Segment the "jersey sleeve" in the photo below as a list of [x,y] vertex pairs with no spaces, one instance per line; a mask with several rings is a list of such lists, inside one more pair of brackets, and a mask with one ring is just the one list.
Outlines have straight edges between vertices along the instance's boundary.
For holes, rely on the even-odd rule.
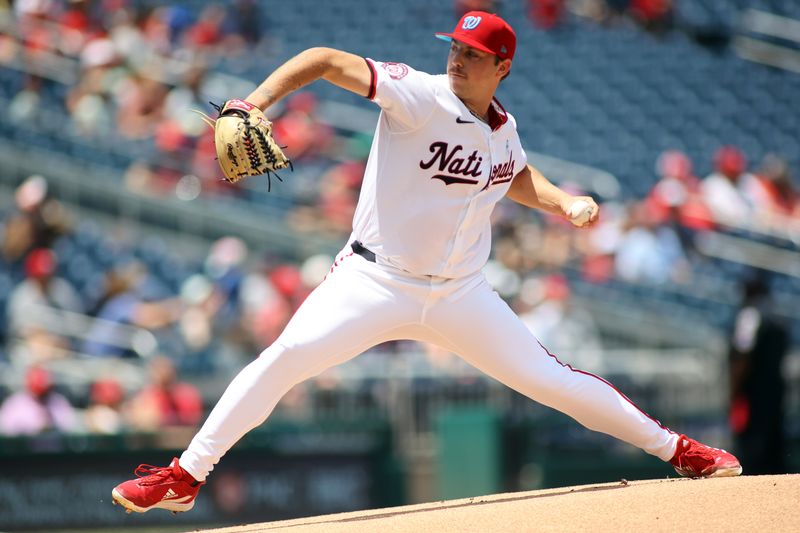
[[367,57],[366,61],[371,70],[372,78],[368,98],[380,106],[388,117],[392,126],[401,130],[412,130],[423,125],[431,115],[435,109],[437,97],[437,89],[430,75],[416,70],[402,63],[386,62],[375,61]]
[[528,163],[528,156],[524,147],[523,147],[520,142],[520,165],[518,169],[517,168],[517,173],[521,172],[524,168],[525,169]]
[[517,122],[515,118],[512,114],[508,113],[508,119],[513,125],[520,151],[520,165],[518,169],[515,169],[517,173],[518,173],[524,169],[528,163],[528,156],[517,131]]

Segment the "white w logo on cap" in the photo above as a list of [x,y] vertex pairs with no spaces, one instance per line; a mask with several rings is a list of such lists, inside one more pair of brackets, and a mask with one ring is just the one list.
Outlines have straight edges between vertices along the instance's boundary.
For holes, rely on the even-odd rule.
[[469,16],[464,19],[462,26],[462,29],[469,30],[475,29],[479,25],[481,21],[482,17],[478,16]]

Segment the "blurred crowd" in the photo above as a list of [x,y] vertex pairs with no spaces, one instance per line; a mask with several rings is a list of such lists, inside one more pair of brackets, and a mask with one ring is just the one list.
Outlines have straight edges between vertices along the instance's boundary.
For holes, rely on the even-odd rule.
[[[678,16],[676,0],[520,0],[524,3],[529,21],[538,29],[545,31],[557,30],[567,26],[570,14],[604,26],[633,25],[655,36],[660,36],[676,29],[683,31],[694,37],[698,44],[715,47],[727,45],[730,39],[730,30],[715,24],[702,24],[698,26]],[[495,0],[455,0],[454,5],[456,13],[460,15],[470,10],[501,11],[503,2]],[[729,9],[738,10],[739,6],[728,6]]]
[[[173,194],[188,201],[202,194],[255,196],[264,183],[256,179],[234,188],[222,182],[214,156],[213,133],[191,110],[211,110],[208,101],[213,93],[231,96],[225,89],[226,78],[215,78],[221,68],[233,73],[248,71],[253,60],[264,66],[270,57],[280,55],[279,44],[269,36],[267,15],[255,0],[205,5],[199,12],[183,5],[150,6],[129,0],[105,0],[100,2],[53,0],[26,0],[0,5],[0,17],[11,30],[0,35],[0,64],[20,59],[31,67],[23,85],[9,103],[9,115],[13,121],[42,121],[40,104],[61,106],[69,119],[68,134],[99,142],[119,136],[129,142],[122,150],[134,155],[123,176],[128,189],[147,195]],[[348,234],[370,139],[341,136],[322,120],[315,94],[301,91],[267,113],[275,122],[274,132],[300,170],[280,188],[290,201],[286,218],[291,227],[299,232],[320,233],[336,238]],[[686,248],[687,217],[710,217],[692,209],[713,208],[715,217],[726,217],[725,209],[742,215],[742,202],[746,201],[754,218],[776,210],[792,211],[793,192],[785,162],[776,156],[744,175],[710,180],[698,191],[689,163],[675,163],[676,154],[666,155],[666,166],[688,167],[675,171],[658,169],[662,180],[647,206],[615,205],[605,211],[621,226],[634,219],[637,227],[656,224],[658,246],[676,262],[673,232]],[[528,0],[531,20],[544,29],[556,26],[567,9],[601,21],[621,15],[642,22],[670,19],[673,7],[672,0]],[[75,60],[74,84],[56,82],[33,73],[46,70],[51,56]],[[653,245],[648,235],[634,233],[626,246],[604,241],[595,255],[606,256],[618,246],[640,250]],[[456,15],[472,9],[502,10],[502,3],[494,0],[454,0]],[[54,83],[65,90],[60,102],[51,102],[45,86]],[[680,218],[677,231],[662,231],[664,218]],[[614,228],[609,222],[605,229],[618,241],[628,228]],[[705,207],[695,200],[704,197]],[[740,192],[730,195],[731,186]]]
[[178,380],[173,362],[167,357],[157,357],[150,360],[148,366],[148,382],[142,387],[131,391],[119,380],[110,375],[91,381],[79,393],[63,392],[55,385],[51,372],[39,365],[30,366],[24,374],[24,385],[6,397],[0,406],[0,436],[33,436],[52,432],[69,434],[80,433],[111,435],[126,431],[143,432],[154,432],[183,427],[193,428],[202,421],[204,410],[202,396],[195,385]]
[[692,162],[686,154],[676,150],[665,151],[658,159],[655,166],[656,176],[645,178],[655,183],[645,198],[624,202],[609,201],[604,204],[599,224],[590,231],[573,232],[563,221],[546,218],[541,225],[512,213],[499,222],[495,245],[496,257],[503,265],[516,272],[524,272],[536,269],[556,272],[578,256],[583,277],[588,281],[601,282],[614,278],[635,283],[654,284],[691,284],[692,263],[702,262],[695,240],[699,234],[717,229],[742,228],[768,234],[779,234],[792,227],[796,235],[800,221],[800,194],[791,177],[787,163],[777,155],[768,154],[759,165],[751,166],[739,148],[723,145],[713,156],[713,172],[701,179],[694,175]]
[[[0,64],[22,65],[27,73],[7,106],[11,122],[47,125],[53,118],[51,108],[64,115],[67,125],[59,125],[58,137],[76,138],[85,143],[98,143],[106,150],[120,149],[130,161],[122,179],[129,189],[143,195],[174,194],[187,201],[201,194],[248,196],[248,187],[231,187],[223,182],[215,158],[213,133],[192,110],[214,114],[209,102],[246,95],[230,93],[233,86],[243,91],[249,86],[237,75],[254,70],[264,75],[269,59],[278,53],[279,44],[270,38],[261,4],[252,0],[207,5],[198,12],[185,5],[150,6],[129,0],[86,1],[24,0],[9,5],[0,2],[0,27]],[[322,176],[314,187],[305,187],[302,178],[288,183],[285,190],[297,201],[297,225],[316,231],[342,231],[343,220],[349,221],[357,194],[365,146],[356,138],[335,142],[332,128],[320,120],[317,98],[311,93],[297,93],[268,111],[276,138],[287,148],[287,154],[305,170]],[[310,221],[302,207],[316,208],[328,218],[322,225]],[[61,79],[66,73],[74,82]]]
[[[574,0],[570,1],[560,0],[530,0],[532,10],[532,15],[537,12],[532,7],[539,5],[556,5],[561,8],[557,11],[560,15],[566,7],[578,15],[603,24],[614,24],[626,21],[631,21],[647,31],[654,33],[661,33],[674,28],[675,8],[675,0]],[[534,15],[532,19],[543,21],[538,24],[545,29],[554,26],[557,22],[552,15],[538,18]]]
[[[569,12],[602,24],[614,24],[630,21],[651,32],[660,33],[673,27],[674,9],[674,0],[523,0],[529,20],[535,27],[544,30],[553,30],[563,25]],[[502,9],[502,2],[495,0],[455,0],[454,6],[457,16],[472,10],[495,12]]]
[[[173,261],[184,261],[163,244],[152,252],[143,252],[135,236],[128,243],[120,242],[112,227],[102,229],[89,222],[76,224],[74,215],[48,192],[47,180],[35,174],[17,188],[14,208],[4,217],[0,237],[0,271],[9,288],[4,309],[6,339],[16,341],[4,351],[9,359],[27,365],[77,352],[100,358],[133,358],[148,355],[127,330],[171,331],[160,336],[159,343],[177,347],[176,351],[191,354],[182,365],[189,370],[205,371],[207,351],[217,351],[213,345],[229,332],[247,354],[271,343],[308,293],[326,274],[332,259],[315,255],[300,265],[269,255],[257,258],[241,239],[229,236],[212,243],[205,257],[186,267],[184,276],[177,280],[163,276]],[[128,326],[124,332],[117,324]],[[95,319],[88,322],[80,317]]]
[[[0,435],[19,435],[53,431],[110,434],[128,430],[152,431],[164,426],[194,426],[203,416],[202,392],[175,377],[232,373],[273,342],[310,291],[323,279],[334,259],[323,254],[298,262],[252,250],[237,236],[219,239],[177,278],[166,276],[163,265],[177,260],[166,243],[155,256],[137,249],[137,241],[119,241],[112,228],[96,229],[100,240],[86,240],[86,226],[50,192],[45,177],[33,175],[16,188],[13,207],[2,217],[0,256],[2,339],[0,358],[23,377],[14,388],[0,392]],[[19,0],[0,15],[14,30],[0,35],[0,63],[22,55],[32,64],[46,65],[51,55],[76,61],[76,80],[59,103],[69,118],[68,133],[98,142],[113,135],[153,147],[128,167],[124,183],[138,193],[158,195],[174,190],[188,198],[201,193],[248,195],[248,187],[226,187],[219,181],[211,131],[189,110],[208,109],[208,95],[215,92],[210,68],[223,58],[228,70],[247,70],[251,56],[268,57],[272,47],[258,2],[249,0],[206,6],[199,14],[178,5],[150,8],[124,0],[85,1]],[[556,354],[600,354],[603,340],[591,315],[576,306],[565,268],[577,269],[584,282],[619,280],[635,284],[692,286],[694,267],[704,260],[696,245],[697,235],[720,228],[741,227],[777,233],[800,221],[800,195],[785,161],[773,154],[754,164],[737,147],[725,146],[712,155],[714,172],[698,178],[693,168],[707,166],[678,151],[665,151],[655,163],[655,175],[641,178],[655,184],[645,198],[605,202],[598,227],[580,232],[563,220],[503,202],[495,211],[494,254],[486,269],[487,277],[540,340]],[[311,93],[297,93],[272,113],[276,136],[300,168],[311,169],[309,181],[299,176],[286,184],[294,203],[286,222],[298,233],[321,233],[341,241],[349,233],[370,139],[340,139],[320,118],[319,103]],[[53,363],[70,360],[131,362],[148,369],[146,382],[134,385],[115,375],[87,375],[80,389],[61,390]],[[34,121],[50,80],[31,73],[8,105],[11,121]],[[572,2],[572,9],[657,19],[672,2],[606,1]],[[530,0],[530,17],[544,29],[557,26],[566,4],[558,0]],[[455,359],[428,346],[417,346],[434,366],[445,367]],[[491,0],[458,0],[456,10],[492,9]],[[382,347],[389,354],[409,346],[395,343]],[[292,391],[286,403],[302,403],[301,392]],[[591,362],[570,357],[579,366]],[[586,193],[567,184],[573,194]]]
[[[112,257],[58,257],[58,253],[82,256],[80,245],[83,228],[67,208],[49,193],[46,179],[33,175],[17,187],[14,207],[3,219],[0,263],[9,288],[5,302],[4,359],[16,368],[34,372],[27,382],[27,401],[46,397],[31,390],[31,383],[47,382],[37,368],[50,362],[72,358],[139,361],[167,360],[183,374],[198,376],[234,371],[274,341],[307,294],[324,278],[333,260],[325,255],[313,256],[301,263],[256,253],[237,237],[225,237],[211,244],[206,254],[172,284],[155,274],[159,263],[171,260],[167,244],[156,258],[136,252],[136,241],[110,248],[102,242],[117,239],[110,228],[89,246],[119,255]],[[600,354],[603,342],[591,315],[572,304],[572,292],[563,268],[577,270],[585,282],[598,283],[615,280],[644,285],[692,285],[694,265],[705,260],[695,247],[696,235],[720,228],[741,227],[783,228],[800,220],[800,196],[794,187],[785,161],[771,154],[752,170],[741,150],[726,145],[713,154],[714,171],[703,178],[694,177],[692,160],[679,151],[667,151],[658,158],[653,188],[645,198],[625,203],[605,202],[598,227],[581,232],[560,218],[535,213],[507,201],[496,208],[494,254],[486,269],[486,276],[546,346],[558,353]],[[111,385],[106,380],[87,391],[87,398],[108,393],[124,415],[123,384]],[[446,366],[455,358],[426,346],[416,347],[429,355],[432,366]],[[98,274],[78,288],[81,271],[96,269]],[[52,404],[61,410],[65,403],[53,394]],[[401,346],[388,344],[381,349],[390,354]],[[142,331],[152,336],[153,342],[143,342]],[[349,226],[349,220],[341,220],[342,229]],[[14,394],[7,401],[23,401]],[[361,169],[351,168],[352,179]]]
[[[255,258],[239,238],[229,237],[215,241],[204,258],[170,288],[169,281],[153,274],[154,262],[176,260],[165,245],[157,258],[135,253],[136,242],[120,243],[112,228],[102,228],[97,240],[86,240],[85,235],[93,226],[81,221],[48,192],[46,179],[34,175],[23,182],[16,191],[14,208],[3,217],[0,238],[0,274],[3,323],[0,356],[7,390],[0,385],[0,435],[26,435],[49,431],[112,433],[124,430],[151,431],[167,426],[196,425],[203,413],[203,399],[196,387],[176,380],[176,371],[197,378],[216,372],[223,376],[236,371],[275,339],[294,311],[331,266],[329,257],[312,257],[300,265],[270,257]],[[121,361],[149,371],[143,385],[112,365],[92,365],[91,361]],[[57,382],[70,383],[69,391],[59,390]],[[80,286],[87,271],[97,272]],[[75,362],[74,371],[64,371],[69,362]]]

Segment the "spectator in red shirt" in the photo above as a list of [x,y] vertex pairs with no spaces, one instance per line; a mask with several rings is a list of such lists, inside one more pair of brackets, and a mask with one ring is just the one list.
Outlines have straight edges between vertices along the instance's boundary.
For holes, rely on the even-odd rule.
[[705,205],[700,189],[700,183],[693,173],[692,162],[683,152],[676,150],[664,151],[659,157],[655,168],[660,180],[654,185],[645,201],[653,217],[658,223],[675,222],[686,228],[693,230],[702,230],[714,228],[713,217],[709,208]]
[[164,427],[187,426],[195,426],[200,422],[203,414],[202,398],[197,388],[191,384],[177,381],[175,367],[171,360],[165,357],[155,357],[150,363],[149,368],[151,382],[137,393],[128,406],[127,413],[130,424],[133,428],[145,431],[155,431]]
[[747,174],[747,161],[742,151],[734,146],[723,146],[714,153],[714,172],[703,179],[700,185],[700,189],[706,204],[710,209],[716,222],[736,226],[750,224],[753,213],[752,206],[742,191],[743,185],[752,178]]
[[77,429],[78,421],[74,409],[67,398],[54,390],[50,374],[46,369],[37,366],[33,366],[28,369],[25,378],[25,388],[8,397],[0,407],[0,435],[14,436],[23,435],[34,435],[50,431],[65,432],[71,432]]
[[312,92],[300,92],[294,94],[286,100],[284,113],[274,121],[274,136],[286,145],[293,160],[297,161],[317,155],[326,151],[333,135],[331,127],[321,122],[318,116],[318,101]]
[[454,10],[459,18],[466,13],[470,11],[476,11],[496,12],[496,0],[454,0]]
[[105,378],[93,382],[90,388],[89,403],[85,411],[84,418],[86,430],[91,433],[111,435],[121,432],[123,428],[123,420],[121,409],[125,395],[122,385],[115,378]]
[[225,18],[225,11],[221,6],[212,4],[203,9],[197,21],[186,33],[187,44],[192,48],[205,48],[212,47],[220,43],[223,36],[223,32],[222,25]]
[[536,27],[545,30],[549,30],[557,26],[562,19],[564,14],[564,0],[528,0],[528,16]]
[[800,216],[800,194],[793,186],[787,162],[774,154],[767,154],[757,172],[749,176],[741,185],[742,192],[754,208],[756,216],[769,224],[779,224],[782,217]]
[[629,8],[629,12],[633,19],[638,23],[646,30],[655,33],[661,33],[670,29],[673,24],[673,0],[630,0]]
[[60,32],[59,47],[64,54],[72,56],[78,55],[85,44],[89,36],[92,29],[90,16],[91,6],[87,0],[71,0],[66,8],[64,12],[58,18]]

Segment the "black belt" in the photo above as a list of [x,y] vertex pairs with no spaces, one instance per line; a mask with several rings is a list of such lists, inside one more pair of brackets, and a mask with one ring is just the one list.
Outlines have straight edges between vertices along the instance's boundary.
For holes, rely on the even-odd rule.
[[376,257],[375,253],[367,249],[363,246],[361,242],[356,240],[351,243],[350,245],[354,253],[363,257],[367,260],[371,262],[376,263]]

